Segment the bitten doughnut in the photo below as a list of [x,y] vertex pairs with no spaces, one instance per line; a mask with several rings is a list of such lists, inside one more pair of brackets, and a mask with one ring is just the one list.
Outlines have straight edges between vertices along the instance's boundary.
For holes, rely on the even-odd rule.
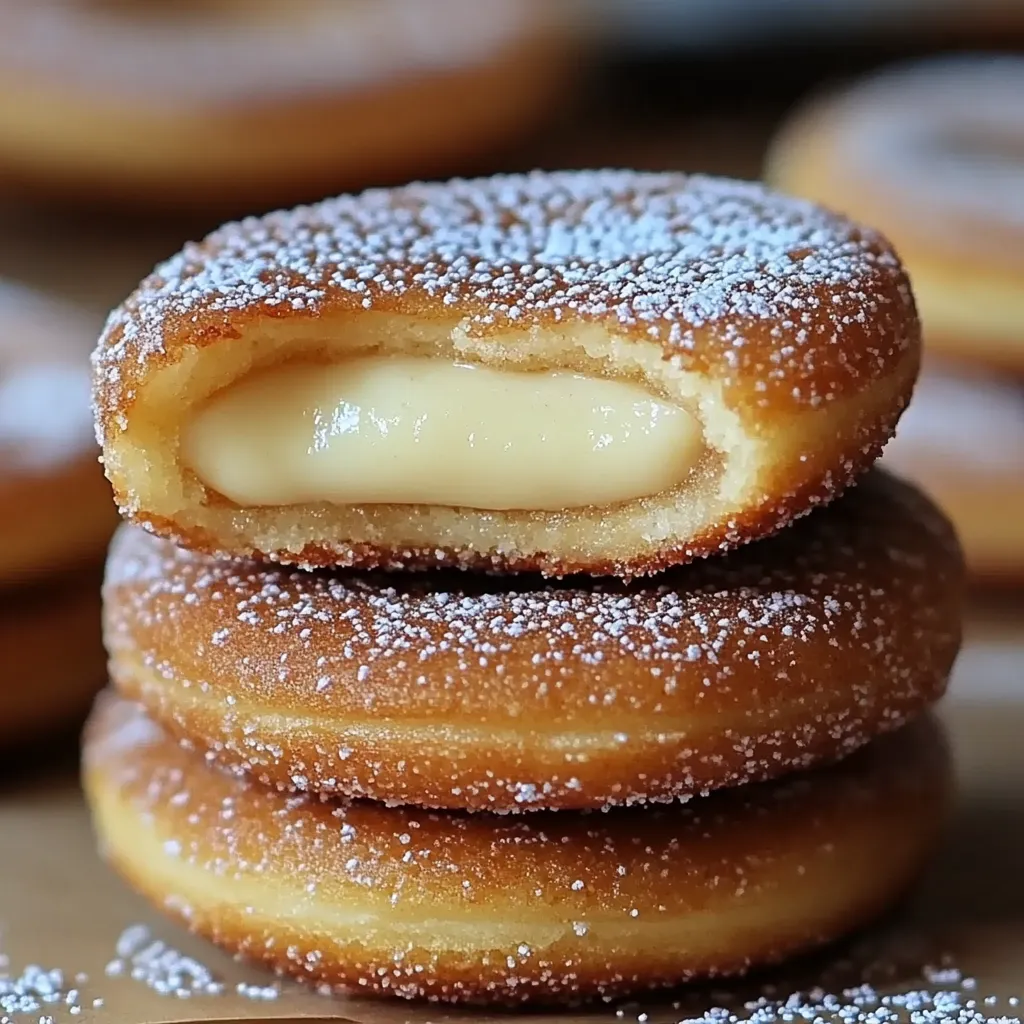
[[104,655],[99,632],[100,604],[97,568],[62,578],[60,582],[0,593],[0,754],[38,737],[44,731],[81,722],[91,701],[105,680]]
[[606,171],[542,173],[378,190],[226,226],[159,267],[109,319],[94,356],[98,429],[117,500],[128,517],[193,549],[302,564],[400,568],[450,566],[636,576],[765,535],[838,492],[874,460],[909,396],[919,360],[919,331],[911,293],[895,255],[879,236],[813,206],[743,183],[696,176]]
[[189,553],[133,527],[123,527],[112,546],[104,591],[105,634],[112,678],[123,694],[141,701],[159,721],[212,760],[279,787],[363,796],[387,802],[499,811],[590,807],[687,797],[705,790],[762,779],[849,753],[876,734],[896,727],[940,696],[958,647],[962,566],[950,528],[934,508],[908,486],[876,473],[844,498],[778,535],[728,556],[671,571],[644,585],[574,580],[546,586],[535,577],[313,575]]
[[941,354],[1024,370],[1024,132],[1024,57],[975,56],[937,59],[885,71],[838,94],[817,100],[797,112],[776,140],[767,164],[767,178],[780,188],[813,199],[885,230],[910,272],[929,348]]
[[373,184],[449,174],[486,161],[542,122],[557,106],[574,66],[563,29],[543,0],[432,0],[428,5],[398,0],[297,0],[256,4],[239,0],[140,3],[108,0],[33,0],[0,9],[0,174],[34,190],[155,208],[218,205],[249,211]]
[[289,796],[217,771],[170,739],[134,705],[108,698],[98,705],[86,736],[84,780],[102,850],[129,882],[164,910],[222,946],[307,980],[349,992],[504,1003],[553,1002],[629,993],[699,977],[735,974],[833,939],[884,910],[912,879],[936,838],[948,799],[949,767],[941,732],[927,718],[832,768],[671,808],[626,810],[592,815],[566,812],[511,819],[482,814],[460,815]]
[[91,426],[88,357],[88,331],[75,311],[20,286],[0,280],[0,588],[49,572],[56,572],[82,563],[99,561],[116,522],[111,505],[110,492],[97,461],[98,454]]
[[917,482],[937,500],[955,524],[971,574],[984,579],[1015,581],[1024,576],[1024,384],[966,371],[952,364],[929,364],[915,389],[914,397],[894,439],[885,450],[883,465]]

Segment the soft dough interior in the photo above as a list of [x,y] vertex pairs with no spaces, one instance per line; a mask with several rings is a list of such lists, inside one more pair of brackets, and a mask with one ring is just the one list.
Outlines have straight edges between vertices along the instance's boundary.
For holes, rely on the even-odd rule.
[[[618,338],[600,326],[584,324],[473,337],[459,321],[367,312],[334,317],[265,319],[239,337],[188,348],[176,362],[152,372],[127,414],[124,431],[107,450],[113,476],[132,482],[129,509],[220,546],[303,557],[303,551],[376,548],[399,555],[404,551],[470,551],[513,560],[551,552],[561,561],[623,562],[700,534],[705,527],[762,498],[771,483],[764,475],[773,465],[814,462],[816,452],[805,453],[808,414],[792,416],[790,425],[776,415],[770,432],[752,429],[728,402],[721,381],[683,369],[676,360],[666,359],[660,343]],[[248,375],[299,361],[333,364],[372,355],[457,361],[511,371],[561,371],[636,384],[656,398],[688,411],[702,437],[699,456],[679,484],[655,494],[565,510],[491,510],[428,504],[307,502],[271,507],[242,507],[205,486],[181,457],[182,431],[202,402]],[[838,403],[811,415],[837,424],[812,427],[812,435],[852,433],[851,413]]]

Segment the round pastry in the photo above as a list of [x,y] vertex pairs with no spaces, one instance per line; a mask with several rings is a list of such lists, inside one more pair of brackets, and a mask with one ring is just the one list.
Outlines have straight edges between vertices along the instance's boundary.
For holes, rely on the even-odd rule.
[[43,730],[80,721],[105,678],[104,655],[99,632],[100,600],[95,569],[61,581],[60,586],[32,587],[0,594],[0,747],[5,751],[36,737]]
[[544,119],[564,87],[571,63],[549,5],[535,0],[433,0],[427,5],[398,0],[302,0],[254,5],[250,2],[132,3],[91,0],[36,0],[4,6],[0,18],[0,172],[33,188],[161,206],[223,204],[246,209],[315,197],[341,189],[455,172],[505,146]]
[[937,352],[1019,370],[1024,368],[1024,108],[1024,57],[975,56],[938,59],[885,71],[837,95],[820,99],[798,112],[780,134],[768,159],[766,177],[778,187],[820,202],[883,229],[893,241],[911,276],[929,347]]
[[936,839],[948,799],[950,767],[940,730],[927,718],[830,769],[669,808],[546,814],[514,819],[291,797],[210,768],[163,733],[134,705],[109,698],[98,705],[86,734],[84,780],[102,850],[129,882],[158,906],[224,947],[341,992],[507,1003],[573,1001],[594,996],[612,997],[694,978],[738,973],[833,939],[884,910],[912,879]]
[[158,267],[110,318],[94,356],[98,427],[117,500],[127,516],[194,549],[301,564],[403,568],[445,565],[637,576],[772,532],[842,489],[877,457],[910,394],[920,355],[914,303],[899,263],[882,238],[815,207],[745,183],[686,175],[608,171],[540,173],[373,191],[227,226]]
[[141,702],[166,727],[219,763],[280,787],[364,796],[385,802],[499,811],[587,807],[682,798],[710,789],[763,779],[847,754],[878,733],[898,726],[940,696],[959,645],[962,566],[950,527],[934,509],[910,487],[876,473],[838,502],[772,538],[732,554],[666,573],[645,585],[575,579],[547,585],[532,576],[310,574],[193,554],[133,527],[123,527],[112,546],[104,592],[105,635],[113,680],[122,693]]
[[914,397],[894,439],[886,449],[882,465],[914,480],[936,499],[955,524],[971,574],[987,580],[1020,580],[1024,572],[1024,385],[968,372],[949,364],[929,365],[915,389]]
[[98,453],[91,425],[87,333],[77,313],[18,286],[0,281],[0,587],[40,574],[99,559],[116,522],[107,485],[97,462]]

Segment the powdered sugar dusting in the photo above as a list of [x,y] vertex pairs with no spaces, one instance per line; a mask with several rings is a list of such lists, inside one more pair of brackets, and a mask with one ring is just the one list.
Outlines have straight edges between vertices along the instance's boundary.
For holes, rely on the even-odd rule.
[[[449,317],[471,334],[585,320],[659,341],[684,365],[707,366],[724,379],[758,371],[762,389],[773,387],[802,402],[820,403],[855,386],[865,372],[877,373],[911,342],[912,301],[896,257],[879,236],[807,203],[769,192],[760,185],[698,176],[609,170],[512,175],[372,191],[228,225],[162,264],[109,319],[94,358],[101,411],[123,405],[132,392],[123,375],[139,380],[148,359],[187,344],[193,331],[212,337],[242,310],[270,316],[316,317],[329,308],[404,311]],[[751,343],[751,324],[772,332],[769,349]],[[850,346],[843,335],[854,324],[862,339]]]
[[89,979],[81,973],[71,977],[59,968],[45,968],[37,964],[28,965],[16,975],[9,973],[9,961],[0,953],[0,1024],[26,1024],[30,1021],[40,1024],[54,1024],[55,1019],[65,1020],[78,1017],[85,1011],[102,1006],[102,1000],[84,996],[83,989]]
[[[16,975],[10,973],[8,957],[0,953],[0,1024],[68,1024],[75,1019],[92,1020],[107,1002],[104,997],[91,994],[95,987],[87,974],[30,964]],[[155,936],[147,925],[133,924],[124,929],[115,942],[115,956],[106,965],[104,973],[108,979],[127,979],[145,986],[157,995],[189,1000],[197,996],[222,996],[229,990],[226,984],[201,962],[182,953],[169,943]],[[282,987],[276,982],[264,984],[238,982],[231,991],[253,1001],[266,1002],[278,999]],[[134,737],[133,746],[145,745],[161,734],[156,727],[139,719],[120,723]],[[120,741],[109,749],[118,749]]]
[[[923,500],[891,481],[876,478],[834,506],[769,541],[638,584],[575,579],[546,584],[531,575],[500,579],[453,574],[422,577],[292,571],[194,554],[132,528],[123,528],[112,548],[106,580],[106,633],[115,679],[138,686],[140,667],[163,713],[204,702],[203,736],[223,761],[293,789],[336,790],[401,801],[413,786],[419,801],[515,811],[565,802],[577,806],[687,796],[707,786],[741,783],[809,762],[826,750],[851,750],[880,730],[894,727],[941,690],[959,641],[957,602],[960,566],[949,528]],[[716,715],[731,722],[729,744],[705,743],[692,721]],[[508,762],[499,764],[485,737],[521,732],[529,722],[530,744],[509,744]],[[822,692],[820,672],[843,649],[842,690],[831,698]],[[747,688],[779,687],[778,707],[763,716]],[[430,721],[460,724],[465,731],[433,730],[429,744],[418,728]],[[185,714],[180,729],[197,740],[197,723]]]
[[[206,966],[152,935],[147,926],[139,924],[126,928],[117,940],[115,958],[108,962],[104,971],[108,977],[129,977],[158,993],[184,999],[197,995],[222,995],[226,987]],[[144,742],[145,728],[131,730],[140,738],[137,742]]]

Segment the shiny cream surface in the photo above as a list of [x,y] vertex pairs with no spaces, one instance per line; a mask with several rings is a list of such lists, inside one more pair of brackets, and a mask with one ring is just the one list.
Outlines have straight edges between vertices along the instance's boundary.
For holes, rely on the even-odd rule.
[[331,364],[298,363],[259,372],[230,385],[198,408],[187,422],[181,438],[183,459],[207,487],[244,506],[276,506],[305,503],[364,504],[391,503],[455,506],[487,510],[553,511],[619,502],[657,494],[683,482],[705,450],[700,423],[686,410],[656,397],[636,383],[562,372],[515,372],[435,359],[372,356]]

